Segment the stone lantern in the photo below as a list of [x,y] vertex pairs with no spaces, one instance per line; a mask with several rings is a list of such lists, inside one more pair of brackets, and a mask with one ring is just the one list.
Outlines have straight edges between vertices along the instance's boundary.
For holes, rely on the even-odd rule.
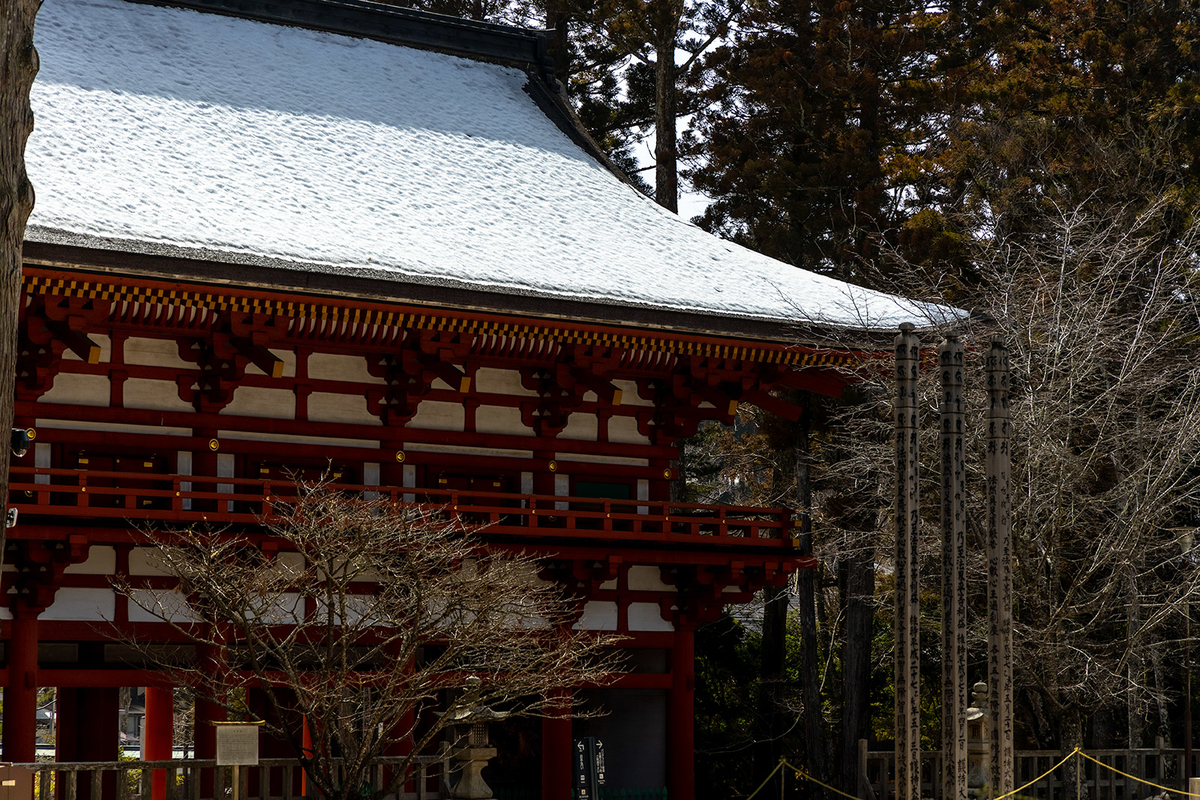
[[980,796],[990,781],[990,715],[988,699],[988,685],[982,681],[973,685],[972,704],[967,710],[968,746],[968,795],[972,797]]
[[[497,712],[484,706],[472,705],[449,712],[450,728],[453,743],[460,747],[453,755],[461,770],[461,778],[449,796],[458,800],[492,800],[493,794],[481,774],[490,759],[496,756],[497,750],[489,744],[488,723],[503,720],[509,715],[504,712]],[[467,696],[477,695],[480,684],[480,678],[472,676],[467,679]]]

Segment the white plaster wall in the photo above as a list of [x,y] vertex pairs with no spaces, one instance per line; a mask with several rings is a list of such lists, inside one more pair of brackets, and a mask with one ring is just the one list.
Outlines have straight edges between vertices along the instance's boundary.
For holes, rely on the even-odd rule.
[[592,630],[613,631],[617,630],[617,618],[618,608],[616,602],[602,601],[590,601],[585,604],[581,618],[573,627],[577,630]]
[[131,550],[129,558],[129,576],[161,576],[169,574],[162,566],[161,554],[157,547],[136,547]]
[[108,406],[110,399],[110,382],[107,376],[61,373],[55,377],[52,388],[38,399],[38,403],[58,403],[89,406]]
[[520,409],[515,408],[488,406],[480,406],[476,412],[476,430],[480,433],[525,436],[533,436],[534,432],[523,424]]
[[337,354],[313,353],[308,357],[308,377],[318,380],[331,380],[377,384],[385,384],[384,380],[371,375],[367,368],[367,362],[364,357]]
[[592,441],[596,441],[598,437],[598,419],[593,415],[582,413],[574,413],[569,416],[567,425],[559,436],[565,439]]
[[[182,475],[191,475],[193,464],[191,451],[177,451],[177,474]],[[188,492],[192,491],[193,485],[191,481],[181,481],[180,488],[182,492]],[[185,510],[191,510],[192,506],[192,502],[191,498],[182,498],[182,508]]]
[[62,587],[57,590],[53,603],[38,618],[42,620],[112,621],[115,615],[115,594],[112,589],[94,588]]
[[462,431],[464,426],[464,410],[461,404],[425,400],[419,403],[417,413],[410,422],[408,427],[422,429],[447,430]]
[[[51,467],[52,455],[52,449],[50,443],[35,443],[34,448],[34,466],[37,468],[43,468],[47,469]],[[34,483],[45,484],[50,483],[50,475],[34,475]]]
[[630,603],[627,611],[629,631],[674,631],[671,623],[663,618],[659,604],[655,603]]
[[479,368],[475,376],[475,388],[478,392],[530,397],[538,396],[537,392],[525,388],[522,384],[519,372],[514,370],[505,370],[490,368]]
[[[556,496],[569,496],[570,486],[570,479],[568,475],[556,474],[554,483],[555,493]],[[555,510],[568,510],[569,502],[555,502]]]
[[131,592],[128,608],[128,617],[131,622],[160,622],[164,619],[175,622],[193,621],[197,619],[183,594],[175,590],[144,589]]
[[658,567],[648,566],[631,566],[628,571],[627,582],[628,589],[632,591],[657,591],[676,592],[676,588],[662,581],[660,572]]
[[262,610],[260,618],[271,624],[296,624],[303,620],[305,607],[303,594],[297,593],[283,593],[272,603]]
[[157,366],[178,369],[197,369],[196,365],[179,358],[177,341],[173,340],[132,337],[124,341],[124,363],[131,365]]
[[320,392],[312,392],[307,399],[308,420],[316,422],[328,422],[370,425],[382,425],[379,417],[369,412],[367,403],[362,396]]
[[89,547],[87,559],[82,563],[69,565],[64,570],[64,574],[88,574],[109,575],[116,574],[116,551],[114,547],[94,545]]
[[291,390],[245,386],[240,386],[234,393],[232,401],[219,412],[224,415],[235,415],[289,419],[295,419],[295,395]]
[[[101,352],[99,358],[100,363],[112,362],[112,343],[111,338],[107,335],[88,332],[87,337],[100,346]],[[68,348],[63,351],[62,356],[64,361],[82,361],[73,351]]]
[[177,384],[173,382],[138,378],[128,378],[123,385],[124,408],[190,412],[195,409],[179,397]]
[[642,399],[638,394],[636,381],[618,380],[614,380],[610,382],[618,388],[622,390],[622,406],[629,406],[653,407],[653,401]]
[[626,444],[650,444],[650,439],[638,432],[637,425],[637,420],[633,417],[615,415],[608,420],[608,441]]

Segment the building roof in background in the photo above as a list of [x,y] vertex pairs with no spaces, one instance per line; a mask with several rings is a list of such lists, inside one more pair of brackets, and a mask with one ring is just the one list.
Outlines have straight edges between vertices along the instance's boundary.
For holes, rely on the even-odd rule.
[[[25,158],[38,197],[26,237],[31,241],[181,258],[228,265],[281,287],[383,285],[394,296],[429,287],[494,299],[498,309],[510,302],[586,304],[607,319],[693,320],[691,328],[721,329],[727,321],[767,323],[782,335],[790,324],[884,330],[906,320],[925,324],[929,308],[798,269],[712,236],[661,208],[620,180],[565,119],[560,98],[552,98],[539,35],[366,4],[298,2],[295,24],[275,24],[188,9],[140,5],[117,0],[44,0],[34,33],[42,64],[32,95],[36,124]],[[375,18],[389,25],[386,42],[321,30],[321,9],[337,11],[332,29],[360,31]],[[221,7],[270,8],[247,0],[192,0]],[[399,35],[415,20],[434,33]],[[439,42],[456,31],[464,44],[456,48]]]

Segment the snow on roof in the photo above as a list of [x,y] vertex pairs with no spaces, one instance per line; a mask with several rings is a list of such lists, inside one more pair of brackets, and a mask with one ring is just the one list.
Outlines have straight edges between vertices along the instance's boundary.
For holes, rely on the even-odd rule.
[[38,197],[27,237],[35,241],[78,240],[113,249],[129,248],[283,267],[282,286],[299,270],[450,287],[759,320],[888,329],[903,321],[925,322],[927,307],[800,270],[705,233],[631,189],[571,141],[522,90],[530,77],[512,68],[374,41],[193,11],[131,4],[118,0],[45,0],[34,33],[42,64],[31,96],[37,124],[26,148],[27,167]]

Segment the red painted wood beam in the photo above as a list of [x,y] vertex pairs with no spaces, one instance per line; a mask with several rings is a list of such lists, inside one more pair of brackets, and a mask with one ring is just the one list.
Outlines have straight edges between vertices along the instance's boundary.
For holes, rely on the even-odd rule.
[[743,400],[764,410],[793,422],[799,420],[803,412],[802,407],[776,397],[763,390],[750,390],[743,395]]

